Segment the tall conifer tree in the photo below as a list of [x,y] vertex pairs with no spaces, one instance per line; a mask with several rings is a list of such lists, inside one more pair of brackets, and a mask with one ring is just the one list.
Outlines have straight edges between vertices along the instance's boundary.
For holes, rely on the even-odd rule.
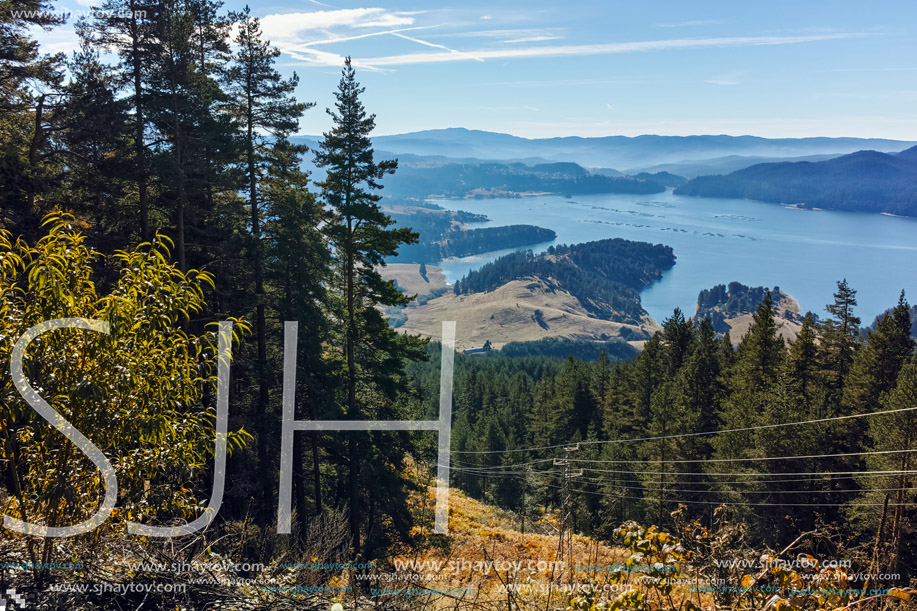
[[[274,164],[284,162],[275,155],[277,143],[283,143],[287,152],[295,156],[306,152],[302,146],[298,151],[286,142],[288,135],[297,129],[300,116],[312,105],[298,102],[292,97],[299,78],[283,79],[274,66],[280,51],[262,39],[259,19],[251,17],[247,6],[244,11],[235,15],[238,22],[238,31],[235,41],[237,47],[233,64],[227,72],[226,81],[229,97],[234,101],[230,106],[230,111],[242,129],[242,166],[245,176],[245,191],[248,205],[250,238],[248,251],[252,270],[255,306],[255,337],[257,344],[256,374],[258,389],[256,411],[260,427],[258,445],[259,468],[267,473],[273,470],[268,451],[271,428],[267,417],[271,379],[268,367],[265,278],[265,251],[263,229],[264,219],[273,215],[265,181]],[[264,477],[262,481],[262,515],[266,520],[272,505],[273,485],[270,478]],[[275,189],[279,186],[276,179],[271,183]]]
[[137,219],[139,227],[139,237],[141,241],[149,241],[153,232],[154,222],[151,218],[152,203],[150,155],[147,144],[150,126],[148,103],[150,83],[150,72],[159,50],[159,43],[152,24],[154,13],[152,3],[147,0],[104,0],[93,22],[83,24],[78,30],[82,39],[88,44],[97,45],[108,51],[116,54],[120,59],[118,89],[123,88],[129,92],[127,98],[133,111],[131,121],[133,139],[132,146],[133,153],[131,177],[136,184]]
[[[376,161],[369,136],[375,125],[375,115],[367,115],[360,97],[364,90],[357,81],[351,61],[347,57],[337,92],[335,109],[327,111],[333,121],[333,128],[326,133],[315,157],[316,164],[326,170],[326,178],[318,183],[324,203],[332,210],[323,228],[333,245],[336,268],[335,288],[338,295],[340,340],[343,355],[341,376],[343,391],[340,404],[346,418],[368,419],[390,412],[392,399],[405,387],[399,374],[404,358],[421,358],[424,354],[418,341],[391,330],[376,306],[404,306],[410,301],[392,282],[383,280],[377,269],[389,257],[395,255],[399,246],[415,242],[418,236],[408,228],[392,228],[393,221],[379,206],[382,178],[398,168],[395,160]],[[348,441],[348,483],[351,530],[355,551],[361,551],[361,525],[374,508],[391,512],[393,505],[384,508],[385,500],[396,498],[402,488],[389,466],[400,463],[397,444],[387,444],[385,456],[374,460],[369,457],[381,449],[367,443],[361,434],[350,434]],[[370,488],[375,497],[365,513],[363,496]],[[360,478],[363,466],[377,478]],[[387,480],[392,485],[383,490]]]
[[876,329],[868,333],[866,346],[860,350],[851,365],[844,389],[844,403],[851,413],[865,413],[879,411],[881,394],[894,388],[900,370],[904,363],[913,353],[915,344],[910,335],[911,325],[909,307],[902,291],[899,301],[895,308],[881,318]]

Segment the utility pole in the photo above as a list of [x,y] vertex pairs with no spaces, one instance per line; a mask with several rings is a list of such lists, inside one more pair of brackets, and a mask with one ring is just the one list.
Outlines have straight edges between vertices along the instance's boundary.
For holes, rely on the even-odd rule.
[[[553,466],[562,466],[561,511],[561,518],[558,539],[558,550],[555,556],[555,566],[560,560],[565,570],[570,563],[572,576],[572,562],[573,554],[572,549],[573,535],[572,512],[570,502],[572,493],[571,484],[572,478],[583,475],[582,470],[572,471],[570,467],[569,453],[579,450],[579,444],[564,447],[565,459],[554,458]],[[559,576],[563,577],[563,570]],[[567,535],[568,526],[570,531]]]

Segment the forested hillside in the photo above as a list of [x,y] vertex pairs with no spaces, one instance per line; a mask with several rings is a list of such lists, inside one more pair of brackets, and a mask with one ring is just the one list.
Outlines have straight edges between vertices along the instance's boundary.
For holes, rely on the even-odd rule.
[[[819,324],[809,312],[796,340],[788,344],[777,334],[777,322],[768,293],[756,309],[753,324],[735,350],[728,334],[719,340],[708,319],[695,325],[676,310],[634,360],[585,362],[571,357],[564,363],[544,358],[459,358],[455,378],[454,481],[471,496],[523,513],[543,504],[565,506],[576,530],[608,538],[623,520],[661,524],[679,507],[705,524],[728,518],[747,523],[750,541],[780,549],[804,532],[825,529],[835,534],[839,558],[863,555],[885,570],[913,576],[917,565],[917,542],[911,534],[917,510],[917,492],[913,486],[914,434],[917,429],[917,375],[908,304],[903,300],[883,318],[865,340],[859,339],[855,290],[840,282],[833,302]],[[411,368],[422,387],[431,379],[423,372],[436,366],[435,360]]]
[[386,181],[386,187],[392,194],[408,197],[425,197],[435,195],[460,198],[469,196],[486,197],[501,197],[540,193],[570,194],[627,193],[647,194],[663,192],[670,181],[670,175],[659,176],[646,174],[638,177],[615,177],[591,173],[575,163],[537,164],[533,166],[517,163],[508,164],[491,162],[438,164],[427,162],[411,165],[405,165],[400,172]]
[[471,272],[455,283],[454,290],[456,295],[490,291],[510,281],[530,277],[536,277],[552,282],[578,299],[588,311],[597,317],[637,323],[645,313],[640,305],[639,291],[660,278],[663,272],[675,265],[675,256],[671,247],[613,238],[581,244],[550,246],[544,254],[534,255],[531,251],[508,254]]
[[758,164],[726,175],[696,177],[675,191],[680,194],[710,197],[744,198],[777,203],[796,204],[804,207],[867,212],[878,212],[917,217],[917,146],[896,154],[881,153],[876,151],[861,151],[829,160],[816,162],[791,162]]
[[803,317],[798,311],[798,306],[792,298],[777,287],[770,289],[763,287],[748,287],[738,282],[731,282],[728,286],[720,284],[710,289],[703,290],[698,294],[697,307],[693,317],[697,323],[708,318],[717,333],[727,333],[732,327],[730,322],[742,316],[753,314],[766,296],[770,295],[781,322],[788,321],[796,325],[803,323]]
[[397,206],[393,208],[390,217],[400,226],[410,228],[419,234],[416,243],[403,245],[390,260],[401,262],[434,262],[449,257],[462,257],[490,251],[528,246],[553,240],[557,236],[553,230],[531,225],[488,226],[484,227],[464,228],[463,223],[487,221],[486,217],[461,211],[424,210],[414,207]]

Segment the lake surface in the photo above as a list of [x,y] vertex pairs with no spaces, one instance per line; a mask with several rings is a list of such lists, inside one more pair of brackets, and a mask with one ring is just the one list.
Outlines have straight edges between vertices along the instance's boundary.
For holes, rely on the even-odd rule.
[[[694,311],[699,290],[735,281],[751,286],[779,287],[797,299],[803,309],[824,317],[824,305],[831,302],[837,281],[845,277],[858,294],[857,312],[866,326],[881,312],[895,305],[901,290],[905,289],[911,303],[917,302],[917,219],[860,213],[798,210],[780,205],[741,200],[686,197],[667,192],[653,195],[612,194],[579,196],[569,199],[559,196],[471,200],[434,200],[443,207],[486,214],[492,221],[468,226],[531,224],[555,230],[557,240],[529,247],[537,253],[556,243],[577,243],[612,237],[670,245],[678,257],[675,265],[661,280],[640,293],[644,309],[661,322],[678,306],[689,316]],[[488,262],[517,248],[462,258],[451,258],[436,263],[452,282]]]

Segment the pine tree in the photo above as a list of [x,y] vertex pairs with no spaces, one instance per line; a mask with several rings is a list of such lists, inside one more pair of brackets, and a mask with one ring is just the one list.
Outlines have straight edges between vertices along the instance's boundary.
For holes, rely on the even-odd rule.
[[676,371],[681,367],[689,352],[693,338],[693,325],[689,320],[685,320],[684,315],[680,308],[675,308],[672,316],[663,322],[662,339],[665,346],[666,358],[668,362],[667,372],[670,378],[674,376]]
[[[877,541],[880,564],[891,572],[900,571],[901,563],[912,568],[917,560],[917,545],[914,541],[913,530],[917,515],[917,492],[913,486],[914,457],[913,452],[917,451],[917,412],[905,411],[869,418],[869,449],[878,452],[896,452],[892,454],[874,454],[867,456],[866,464],[870,471],[899,471],[894,475],[864,478],[860,481],[865,489],[888,488],[884,491],[865,492],[859,501],[876,505],[867,509],[857,508],[856,513],[871,531],[879,531],[882,535]],[[903,410],[917,406],[917,360],[912,358],[902,368],[893,389],[882,396],[881,405],[883,411]],[[884,512],[879,508],[884,505],[883,498],[890,504]]]
[[[325,283],[330,276],[330,257],[323,237],[317,229],[324,211],[308,188],[308,175],[299,168],[304,147],[291,144],[288,140],[282,139],[273,143],[268,153],[270,162],[266,164],[266,174],[261,180],[259,190],[268,212],[264,222],[265,243],[265,279],[272,301],[276,302],[277,321],[296,320],[299,324],[297,385],[299,389],[297,407],[305,406],[306,416],[314,421],[318,414],[326,412],[327,393],[323,392],[326,364],[322,358],[323,342],[327,337],[330,321],[326,315],[327,303]],[[300,517],[307,515],[304,448],[301,434],[294,437],[294,499]],[[319,466],[319,437],[316,431],[309,434],[312,468],[312,497],[315,513],[322,513],[323,505]]]
[[570,356],[562,370],[553,379],[554,388],[549,417],[551,436],[551,445],[567,443],[578,433],[580,440],[586,435],[589,425],[599,422],[599,411],[590,388],[590,373],[584,364]]
[[[229,109],[243,130],[243,167],[249,214],[250,236],[248,250],[253,276],[255,307],[255,337],[257,344],[256,374],[258,387],[257,404],[255,410],[261,428],[258,442],[259,469],[271,473],[273,463],[268,454],[268,439],[272,439],[268,411],[270,379],[267,350],[265,275],[265,250],[262,227],[264,219],[276,216],[265,181],[274,164],[285,160],[277,158],[275,146],[285,147],[285,151],[295,157],[306,152],[304,148],[293,149],[285,138],[298,127],[298,120],[310,105],[297,102],[292,95],[298,81],[295,75],[290,79],[282,79],[274,64],[281,51],[262,40],[259,19],[251,17],[248,7],[236,16],[238,31],[235,40],[237,50],[226,76],[227,91],[234,102]],[[262,481],[262,517],[267,521],[272,504],[273,486],[271,479],[264,477]],[[285,196],[283,186],[291,177],[287,171],[287,181],[276,180],[279,174],[275,172],[271,184]]]
[[825,384],[823,379],[822,352],[819,348],[817,330],[812,312],[807,312],[804,318],[802,326],[795,339],[791,344],[786,365],[793,394],[803,407],[802,411],[805,417],[814,419],[825,417],[823,410],[825,399]]
[[856,293],[845,280],[837,282],[837,290],[834,294],[834,303],[826,305],[826,309],[830,316],[820,324],[819,334],[824,352],[824,371],[829,390],[827,405],[829,414],[833,415],[839,412],[843,390],[843,385],[849,371],[859,344],[859,328],[861,320],[852,313],[857,304]]
[[[690,354],[675,375],[672,391],[671,420],[670,430],[676,434],[717,431],[718,426],[718,415],[724,392],[720,364],[717,353],[720,348],[711,322],[705,318],[695,331]],[[697,460],[709,458],[712,454],[709,436],[697,436],[674,440],[672,456],[680,459]],[[702,484],[709,488],[709,477],[679,474],[680,472],[697,473],[699,463],[684,463],[673,469],[678,474],[678,482],[691,484],[691,490]],[[678,497],[685,500],[713,500],[710,495],[681,492]]]
[[51,199],[64,209],[71,210],[89,222],[89,231],[99,246],[109,253],[128,248],[135,233],[137,220],[128,197],[130,186],[125,177],[131,175],[131,139],[128,100],[117,98],[118,87],[112,70],[100,62],[99,54],[84,43],[82,50],[75,54],[69,66],[72,77],[64,91],[65,95],[58,111],[57,126],[58,130],[55,155],[66,164],[67,171],[62,174],[59,188]]
[[0,134],[0,171],[4,184],[0,194],[0,220],[17,230],[27,231],[30,239],[43,212],[36,203],[36,196],[50,188],[51,178],[48,174],[44,156],[49,141],[46,124],[52,101],[56,101],[61,75],[62,55],[40,56],[38,44],[30,35],[29,29],[36,27],[48,30],[64,21],[52,12],[51,2],[44,0],[7,0],[0,9]]
[[718,358],[721,372],[724,374],[730,370],[734,366],[736,359],[736,351],[731,338],[731,334],[728,330],[721,339],[718,354]]
[[[779,378],[785,357],[785,343],[778,334],[771,296],[769,291],[754,315],[752,324],[739,345],[734,366],[728,372],[726,382],[729,395],[723,403],[720,415],[723,430],[740,429],[787,421],[788,414],[782,412],[783,403],[779,399]],[[745,459],[779,454],[789,443],[788,439],[771,436],[765,431],[742,431],[722,433],[712,440],[716,459]],[[739,462],[728,467],[732,471],[758,472],[766,467],[750,462]],[[765,528],[773,528],[784,524],[769,514],[762,522]],[[761,490],[760,480],[750,479],[748,490]],[[708,472],[713,473],[721,469],[721,465],[711,465]],[[734,496],[738,500],[744,500],[742,496]]]
[[600,426],[598,435],[602,435],[602,427],[605,407],[610,397],[611,389],[612,366],[607,354],[604,350],[600,354],[596,364],[593,369],[592,391],[600,418],[599,422]]
[[[360,98],[364,90],[356,81],[355,72],[348,57],[336,95],[335,110],[328,109],[335,126],[324,135],[315,163],[326,170],[326,178],[319,183],[323,201],[331,210],[323,229],[333,245],[336,273],[334,288],[338,298],[340,341],[343,355],[342,372],[343,397],[339,400],[346,418],[364,420],[387,412],[383,410],[404,386],[398,374],[403,358],[421,358],[423,354],[416,339],[401,335],[390,329],[376,306],[403,306],[411,301],[389,281],[383,281],[377,269],[387,257],[395,255],[399,245],[416,242],[417,234],[406,228],[391,228],[393,221],[379,207],[381,179],[398,168],[395,160],[375,161],[369,136],[375,125],[375,115],[367,115]],[[397,460],[398,444],[390,444],[379,462],[368,459],[379,446],[370,447],[357,435],[350,435],[348,442],[348,482],[351,529],[355,551],[361,550],[361,528],[364,518],[362,492],[373,490],[375,495],[369,508],[378,507],[380,511],[394,511],[397,506],[383,503],[401,488],[393,481],[393,489],[380,492],[380,467],[391,466],[390,460]],[[361,464],[374,471],[377,479],[360,477]]]
[[0,111],[4,112],[27,107],[27,94],[23,88],[25,81],[33,79],[44,81],[51,75],[60,59],[39,55],[38,43],[28,35],[28,29],[34,27],[48,29],[63,22],[52,10],[52,3],[48,0],[9,0],[0,12],[0,56],[3,60],[0,64]]
[[859,350],[851,365],[844,389],[843,402],[849,413],[868,413],[879,410],[881,394],[890,390],[894,387],[900,370],[904,363],[913,353],[915,344],[910,335],[911,326],[909,308],[902,291],[899,301],[895,308],[880,320],[876,329],[868,333],[866,346]]
[[104,0],[93,22],[82,24],[78,31],[82,40],[87,44],[100,47],[119,56],[121,81],[117,89],[126,88],[129,92],[127,98],[133,111],[132,123],[133,131],[133,153],[131,178],[136,182],[139,232],[140,241],[149,241],[152,235],[153,223],[151,219],[150,158],[147,142],[150,125],[148,102],[150,83],[150,74],[155,58],[160,52],[160,46],[151,21],[154,14],[152,3],[147,0]]
[[[721,364],[717,354],[720,348],[711,322],[706,319],[696,328],[692,351],[676,375],[676,401],[685,405],[687,411],[696,414],[696,431],[713,431],[718,428],[717,415],[724,390],[721,378]],[[705,440],[698,449],[707,444]]]
[[664,380],[663,374],[666,370],[666,364],[664,349],[661,342],[661,334],[657,333],[645,344],[642,352],[635,357],[629,370],[630,378],[630,390],[628,400],[630,406],[628,422],[629,432],[639,432],[646,426],[650,419],[652,395]]
[[[824,366],[825,353],[818,342],[818,328],[812,313],[808,311],[804,318],[802,326],[790,346],[775,398],[779,403],[786,420],[799,421],[817,420],[829,417],[826,405],[830,391]],[[837,421],[796,427],[790,431],[778,431],[770,434],[777,448],[788,436],[793,439],[788,453],[797,455],[845,453],[848,443],[847,435],[841,433]],[[784,494],[786,502],[811,503],[841,503],[845,499],[830,490],[849,489],[849,481],[828,475],[812,481],[800,494]],[[859,468],[847,457],[836,458],[806,459],[779,462],[785,471],[820,472],[850,471]],[[796,512],[798,528],[812,528],[815,524],[815,512]],[[826,506],[816,510],[821,519],[839,520],[839,509]],[[786,491],[795,489],[790,485]]]
[[[211,34],[204,34],[204,38],[216,38],[226,27],[222,20],[200,21],[201,15],[194,4],[180,0],[164,0],[153,4],[150,22],[154,44],[149,56],[149,85],[145,109],[158,133],[156,167],[159,175],[160,201],[168,210],[171,218],[179,268],[186,269],[191,264],[207,264],[213,255],[207,252],[215,234],[219,235],[221,227],[214,228],[214,220],[222,217],[215,212],[214,184],[222,173],[220,166],[230,144],[224,136],[231,130],[226,113],[217,112],[217,104],[222,98],[213,64],[220,57],[216,47],[200,46],[201,28],[212,30]],[[232,196],[236,187],[230,183],[221,186]],[[213,55],[202,62],[202,51]]]

